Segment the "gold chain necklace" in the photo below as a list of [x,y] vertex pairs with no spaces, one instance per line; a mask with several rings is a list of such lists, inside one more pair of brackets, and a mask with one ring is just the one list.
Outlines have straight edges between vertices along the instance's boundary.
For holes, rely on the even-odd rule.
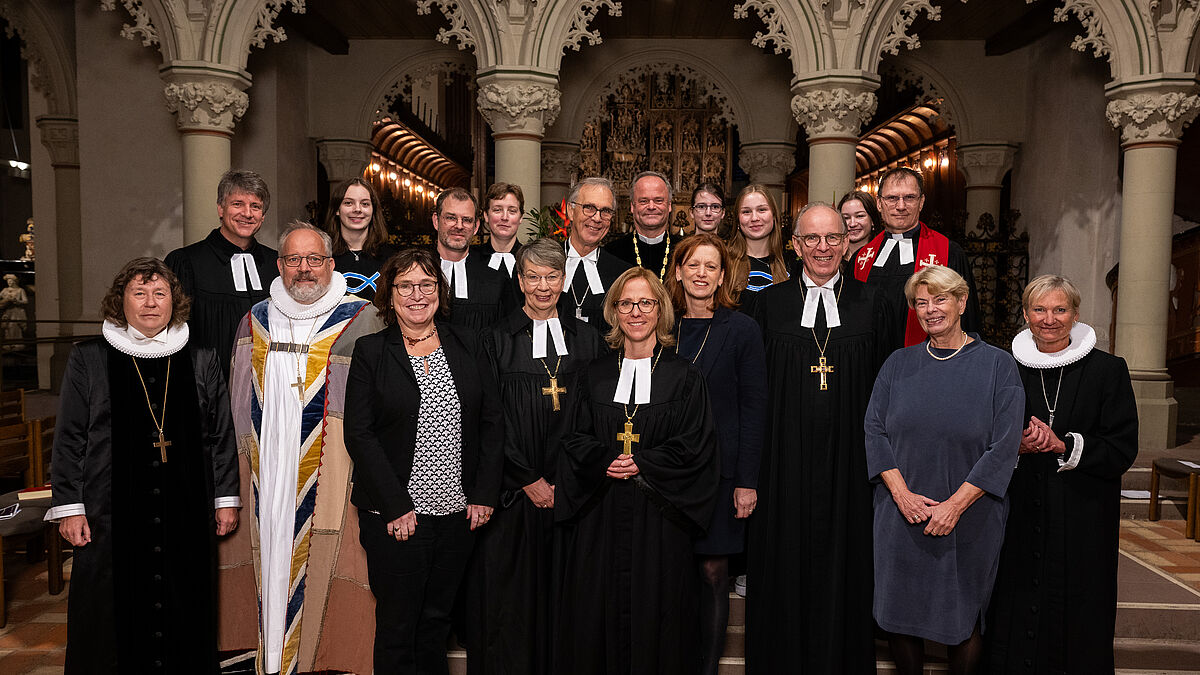
[[[831,337],[832,327],[827,327],[827,333],[824,345],[822,345],[815,331],[815,326],[810,327],[814,338],[814,342],[818,348],[819,352],[819,357],[817,365],[810,366],[810,373],[819,373],[820,377],[819,389],[822,391],[828,391],[828,386],[827,376],[834,373],[834,366],[829,365],[825,356],[825,352]],[[835,298],[835,304],[840,301],[840,295],[844,287],[844,278],[842,278]]]
[[[561,404],[559,394],[565,394],[567,391],[565,387],[559,387],[557,377],[561,367],[562,355],[558,355],[555,369],[553,373],[549,370],[544,357],[537,358],[545,370],[549,378],[549,386],[540,388],[542,395],[551,397],[552,407],[553,411],[557,412],[561,410]],[[525,330],[532,343],[533,339],[532,333],[529,330]]]
[[[695,365],[707,342],[711,329],[712,324],[711,319],[706,329],[706,331],[700,347],[691,360],[691,364]],[[680,329],[682,326],[682,320],[681,318]]]
[[148,409],[158,433],[158,441],[152,444],[160,450],[162,463],[167,463],[167,455],[166,448],[172,445],[171,441],[166,440],[164,435],[165,417],[167,406],[167,396],[169,384],[171,359],[168,355],[166,379],[164,386],[161,421],[154,413],[145,381],[140,371],[136,358],[131,356],[145,395]]
[[[670,239],[669,226],[663,235],[666,242],[663,261],[658,277],[661,284],[665,277],[665,273],[669,264],[671,243]],[[633,237],[633,245],[635,253],[636,262],[639,267],[643,267],[638,244],[639,237],[635,230]]]
[[962,333],[963,340],[959,347],[952,353],[947,356],[943,357],[938,356],[933,353],[930,345],[931,345],[932,340],[930,339],[926,341],[926,349],[930,356],[939,361],[945,361],[950,359],[957,355],[965,346],[967,343],[967,335],[964,330]]
[[[636,403],[632,414],[628,409],[628,402],[622,404],[626,420],[624,424],[624,432],[617,434],[616,439],[623,444],[623,455],[630,456],[633,454],[631,444],[640,442],[640,434],[633,434],[633,420],[641,405]],[[651,374],[653,374],[664,350],[660,348],[651,365]],[[622,350],[618,363],[618,376],[620,374],[624,358]]]

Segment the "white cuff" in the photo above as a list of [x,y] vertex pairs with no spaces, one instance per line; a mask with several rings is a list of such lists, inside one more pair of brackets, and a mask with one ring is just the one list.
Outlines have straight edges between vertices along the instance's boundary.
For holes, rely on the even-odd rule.
[[225,508],[240,508],[241,506],[240,496],[234,496],[216,497],[214,501],[214,505],[216,509]]
[[1058,472],[1073,470],[1079,465],[1084,444],[1084,440],[1081,434],[1073,432],[1066,433],[1074,439],[1073,448],[1069,456],[1066,460],[1058,459],[1059,467]]
[[81,515],[86,515],[84,503],[74,503],[72,504],[59,505],[48,510],[44,517],[44,521],[49,522],[58,522],[70,516]]

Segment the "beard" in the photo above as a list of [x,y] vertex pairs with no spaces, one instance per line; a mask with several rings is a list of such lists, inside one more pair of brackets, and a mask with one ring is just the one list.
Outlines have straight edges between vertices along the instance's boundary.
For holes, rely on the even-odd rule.
[[[308,276],[297,276],[290,286],[285,283],[285,289],[288,295],[299,303],[307,305],[315,302],[323,297],[330,288],[330,283],[323,284],[313,276]],[[314,281],[314,285],[300,285],[300,281]]]

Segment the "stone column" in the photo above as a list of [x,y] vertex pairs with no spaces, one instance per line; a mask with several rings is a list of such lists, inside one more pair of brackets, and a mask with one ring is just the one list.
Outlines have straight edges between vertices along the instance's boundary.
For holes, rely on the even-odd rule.
[[177,126],[182,135],[183,186],[183,243],[188,244],[203,239],[215,225],[217,189],[221,175],[230,168],[231,140],[235,123],[246,113],[249,98],[244,91],[250,84],[250,75],[244,71],[208,62],[174,62],[160,69],[160,75],[167,84],[164,89],[167,109],[177,115]]
[[[526,71],[512,72],[494,70],[478,75],[477,103],[480,112],[492,129],[495,146],[495,181],[514,183],[521,186],[525,199],[526,209],[543,206],[541,194],[541,171],[542,163],[541,142],[546,128],[552,125],[560,110],[560,94],[555,76]],[[526,240],[530,233],[528,224],[522,224],[521,240]]]
[[809,146],[809,183],[808,200],[835,203],[842,196],[853,189],[856,172],[856,157],[855,150],[861,128],[874,114],[877,104],[874,92],[879,86],[878,75],[862,71],[823,71],[793,82],[791,108],[798,123],[806,130]]
[[1194,74],[1113,81],[1105,88],[1109,102],[1105,113],[1111,123],[1121,131],[1124,170],[1123,179],[1118,292],[1116,324],[1116,353],[1126,359],[1132,378],[1139,416],[1139,444],[1142,449],[1171,449],[1176,443],[1177,403],[1173,396],[1173,383],[1166,370],[1166,350],[1177,147],[1182,130],[1200,111],[1200,88]]
[[326,138],[316,141],[318,159],[325,169],[330,188],[352,178],[361,178],[365,169],[370,162],[373,145],[368,141],[354,139]]
[[[558,204],[567,197],[571,186],[579,170],[580,160],[578,143],[557,142],[542,142],[541,147],[542,158],[541,197],[545,204]],[[527,207],[538,206],[528,202],[527,196]]]
[[765,142],[743,142],[739,149],[739,163],[742,169],[748,173],[751,183],[758,183],[766,186],[775,199],[778,206],[786,212],[784,197],[787,175],[794,169],[796,147],[793,143],[763,141]]
[[[58,319],[65,321],[77,321],[83,319],[82,288],[81,205],[78,122],[77,117],[46,115],[37,117],[36,123],[41,133],[41,139],[50,156],[54,175],[56,221],[54,225],[57,259],[54,273],[57,277],[58,289]],[[50,381],[53,392],[58,390],[71,345],[67,339],[55,344],[50,360]],[[60,336],[73,336],[75,325],[68,323],[60,323],[56,332]],[[51,274],[49,269],[40,269],[41,274]]]
[[1003,177],[1012,166],[1014,156],[1018,148],[1016,144],[994,141],[963,144],[957,147],[958,159],[958,166],[966,178],[966,209],[968,213],[967,233],[977,233],[979,219],[985,213],[990,214],[995,222],[999,221],[1000,200]]

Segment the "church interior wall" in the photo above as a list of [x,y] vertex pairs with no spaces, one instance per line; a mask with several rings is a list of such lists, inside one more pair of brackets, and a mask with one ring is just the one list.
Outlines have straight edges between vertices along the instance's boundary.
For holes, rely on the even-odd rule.
[[[293,219],[308,220],[305,204],[316,199],[316,149],[308,131],[307,92],[309,85],[308,63],[309,47],[301,41],[289,41],[252,52],[248,69],[254,78],[247,92],[250,103],[246,113],[235,127],[231,150],[231,167],[254,170],[263,176],[271,192],[271,204],[258,237],[264,244],[274,248],[281,228]],[[213,225],[218,224],[214,205]]]
[[[32,212],[35,223],[35,257],[36,281],[35,314],[38,319],[58,319],[59,298],[57,264],[55,177],[49,153],[41,142],[41,131],[31,122],[30,162],[33,168],[31,172]],[[52,385],[49,360],[53,352],[53,344],[38,345],[38,372],[40,389],[49,389]],[[29,112],[31,121],[50,112],[44,95],[30,89]],[[57,326],[50,324],[39,324],[39,338],[58,334]]]
[[1026,229],[1030,239],[1030,279],[1044,273],[1059,273],[1075,281],[1082,294],[1081,319],[1096,328],[1099,346],[1107,349],[1110,340],[1111,296],[1104,277],[1117,261],[1121,210],[1121,186],[1118,174],[1120,154],[1118,133],[1106,122],[1104,87],[1109,78],[1108,65],[1102,60],[1070,50],[1060,36],[1053,33],[1029,47],[1030,64],[1025,113],[1026,136],[1014,161],[1012,184],[1012,207],[1022,213],[1017,225]]
[[163,81],[158,77],[159,52],[134,41],[117,38],[125,17],[116,12],[103,12],[95,3],[79,3],[76,7],[78,69],[77,90],[78,98],[82,247],[85,263],[82,281],[85,295],[82,300],[85,318],[98,318],[98,303],[122,263],[141,255],[162,256],[183,243],[181,144],[174,117],[164,106]]

